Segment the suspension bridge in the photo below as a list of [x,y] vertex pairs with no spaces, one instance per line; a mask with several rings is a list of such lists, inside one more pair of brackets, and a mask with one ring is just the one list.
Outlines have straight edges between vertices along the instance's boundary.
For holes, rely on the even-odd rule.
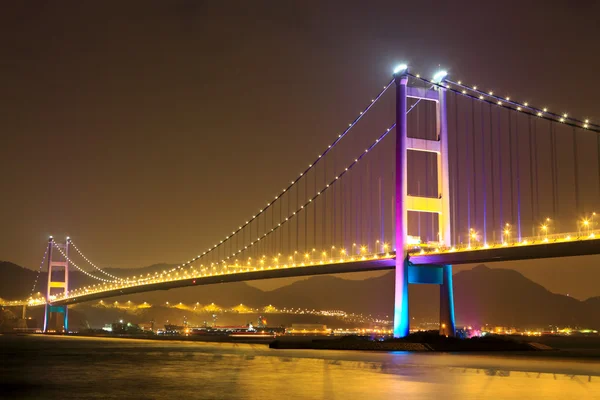
[[[411,73],[405,64],[396,68],[392,78],[374,98],[368,100],[352,122],[276,195],[270,197],[249,218],[193,258],[169,270],[131,277],[118,277],[95,265],[68,237],[63,244],[50,237],[37,276],[46,266],[48,273],[47,291],[41,296],[33,297],[36,281],[29,299],[6,302],[8,306],[45,306],[44,332],[52,322],[68,332],[68,305],[120,295],[190,286],[274,278],[389,269],[395,270],[394,336],[403,337],[409,334],[408,288],[409,284],[436,284],[440,286],[440,333],[451,337],[455,331],[452,277],[452,265],[474,263],[600,254],[600,237],[595,210],[600,199],[600,126],[564,112],[558,113],[453,80],[442,70],[430,79]],[[99,283],[70,289],[69,272],[72,267]],[[393,113],[377,113],[377,106],[390,96],[392,92]],[[367,129],[358,129],[369,113],[376,116]]]

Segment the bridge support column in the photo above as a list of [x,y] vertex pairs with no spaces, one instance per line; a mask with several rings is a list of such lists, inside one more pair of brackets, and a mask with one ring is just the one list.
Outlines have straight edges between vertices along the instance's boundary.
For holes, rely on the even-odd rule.
[[406,337],[409,332],[408,279],[408,266],[405,248],[407,229],[407,209],[406,205],[407,193],[407,98],[408,70],[406,69],[394,74],[396,89],[396,153],[395,174],[395,245],[396,257],[395,280],[395,303],[393,336],[398,337]]
[[395,293],[394,316],[394,324],[393,331],[394,337],[403,337],[408,336],[410,327],[409,308],[409,266],[405,259],[401,259],[399,263],[397,258],[396,262],[395,273]]
[[[68,310],[66,305],[62,306],[54,306],[46,304],[45,309],[44,327],[43,332],[45,333],[50,330],[57,331],[61,329],[66,333],[68,332]],[[61,322],[58,315],[62,314],[62,320]],[[54,321],[51,317],[55,314],[56,318]]]
[[[68,292],[68,255],[69,241],[68,237],[65,244],[55,244],[52,237],[50,237],[48,245],[48,282],[46,296],[46,303],[45,307],[43,333],[46,333],[49,329],[57,331],[61,329],[66,333],[68,332],[68,313],[67,306],[55,306],[51,304],[56,294],[62,294],[66,295]],[[65,254],[64,260],[58,261],[53,260],[53,246],[59,247]],[[56,270],[56,267],[63,268],[64,273],[62,281],[59,277],[54,276],[53,272],[61,272]],[[54,321],[55,329],[50,328],[52,315],[57,315],[57,320]],[[58,314],[62,314],[62,328],[58,320]],[[52,289],[59,289],[57,291]]]
[[451,337],[455,337],[455,326],[454,303],[453,289],[452,272],[452,265],[442,265],[442,282],[440,285],[440,326],[439,331],[440,335]]

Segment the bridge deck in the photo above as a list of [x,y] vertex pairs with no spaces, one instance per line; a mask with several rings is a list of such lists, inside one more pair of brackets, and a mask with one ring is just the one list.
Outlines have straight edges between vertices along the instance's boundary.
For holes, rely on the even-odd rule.
[[501,247],[481,248],[476,250],[464,251],[432,253],[411,255],[409,259],[413,264],[420,265],[454,265],[493,262],[522,260],[565,257],[600,254],[600,238],[593,239],[566,241],[534,244],[528,245],[518,245],[507,247]]
[[183,287],[256,280],[329,274],[370,271],[390,269],[395,268],[395,258],[381,259],[318,265],[302,266],[254,271],[181,279],[165,282],[150,283],[94,293],[85,294],[72,298],[57,300],[51,303],[57,305],[74,304],[82,302],[129,294],[160,290],[166,290]]
[[[150,281],[141,283],[133,282],[123,284],[119,287],[79,293],[69,292],[73,297],[54,300],[52,304],[57,305],[74,304],[94,300],[130,294],[192,286],[244,281],[329,274],[370,271],[391,269],[395,267],[395,253],[391,253],[385,258],[379,255],[359,260],[310,265],[272,267],[258,270],[249,270],[224,274],[213,274],[158,281]],[[420,266],[437,265],[455,265],[563,257],[600,254],[600,237],[586,240],[579,240],[522,245],[502,246],[456,251],[450,250],[420,254],[411,254],[408,259],[412,264]],[[27,302],[10,302],[4,305],[23,305]],[[41,305],[44,303],[36,302],[30,306]]]

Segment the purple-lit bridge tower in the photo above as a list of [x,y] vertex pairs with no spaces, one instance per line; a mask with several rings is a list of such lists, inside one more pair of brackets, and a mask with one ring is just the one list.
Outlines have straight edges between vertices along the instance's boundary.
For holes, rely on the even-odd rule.
[[[68,295],[69,271],[69,239],[63,244],[56,243],[51,236],[48,243],[48,261],[47,259],[48,275],[44,319],[43,332],[54,331],[61,331],[68,332],[68,312],[67,305],[52,305],[51,301],[58,295],[64,296]],[[54,251],[54,247],[58,249],[65,255],[61,257],[57,257]],[[62,323],[58,318],[62,314]],[[56,261],[54,258],[60,258]]]
[[[409,87],[408,82],[408,69],[406,65],[401,65],[394,72],[396,91],[396,127],[395,200],[396,259],[395,278],[394,337],[403,337],[408,335],[410,326],[408,284],[440,284],[440,334],[454,337],[455,331],[454,304],[451,265],[433,265],[426,267],[411,266],[408,260],[407,247],[408,211],[436,213],[439,221],[439,242],[447,248],[451,247],[451,236],[449,190],[448,134],[446,91],[442,86],[427,88]],[[409,171],[407,161],[409,151],[436,153],[437,157],[437,171],[438,193],[437,198],[409,196],[407,188]],[[407,111],[408,97],[423,101],[436,102],[436,121],[435,125],[437,140],[410,138],[407,127]],[[434,80],[441,81],[445,76],[445,72],[437,73]]]

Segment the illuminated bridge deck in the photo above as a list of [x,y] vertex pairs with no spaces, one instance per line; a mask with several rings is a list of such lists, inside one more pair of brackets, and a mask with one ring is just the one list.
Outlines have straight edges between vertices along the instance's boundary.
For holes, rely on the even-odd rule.
[[[112,297],[145,292],[211,284],[280,278],[342,273],[395,269],[395,254],[391,252],[379,254],[367,254],[359,256],[309,262],[296,264],[254,267],[250,266],[232,266],[225,272],[199,272],[194,269],[181,269],[175,272],[134,280],[132,279],[71,290],[67,298],[56,298],[51,303],[55,305],[73,304]],[[467,245],[449,249],[439,248],[427,251],[417,249],[409,251],[409,261],[416,266],[454,265],[478,263],[577,256],[600,254],[600,236],[596,231],[582,236],[558,235],[531,240],[525,239],[518,243],[474,246]],[[5,302],[7,306],[29,305],[33,306],[45,304],[43,298],[34,300]]]

